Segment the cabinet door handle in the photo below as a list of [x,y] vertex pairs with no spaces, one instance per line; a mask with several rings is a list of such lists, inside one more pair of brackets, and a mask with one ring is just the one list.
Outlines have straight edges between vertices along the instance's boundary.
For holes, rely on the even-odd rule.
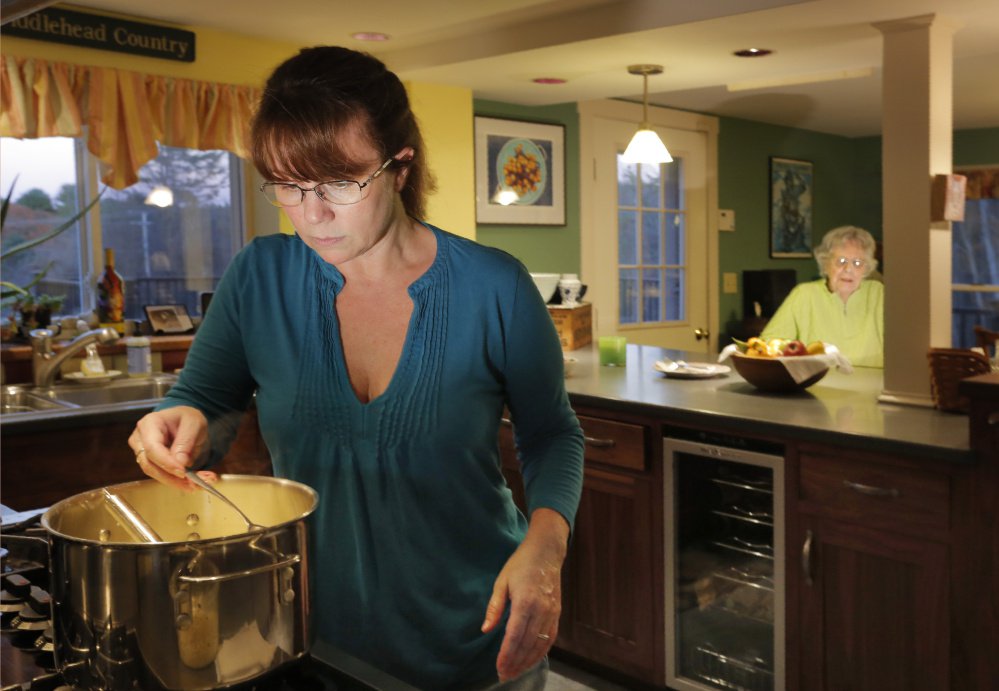
[[586,445],[598,448],[613,448],[616,444],[615,439],[605,439],[590,437],[584,435],[584,441]]
[[811,530],[806,530],[806,537],[802,547],[801,562],[806,584],[812,586],[813,582],[811,571],[811,553],[813,538],[813,534]]
[[848,480],[844,480],[843,485],[857,492],[868,496],[897,498],[900,494],[899,490],[895,488],[885,488],[853,482]]

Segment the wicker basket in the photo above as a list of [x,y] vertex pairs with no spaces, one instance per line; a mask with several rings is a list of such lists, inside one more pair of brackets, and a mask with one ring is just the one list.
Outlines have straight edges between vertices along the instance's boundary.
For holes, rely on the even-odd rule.
[[958,392],[958,384],[962,379],[989,372],[991,368],[988,358],[979,352],[965,349],[941,348],[930,348],[928,356],[931,378],[931,390],[935,406],[941,410],[956,412],[967,412],[969,403],[966,397],[960,396]]

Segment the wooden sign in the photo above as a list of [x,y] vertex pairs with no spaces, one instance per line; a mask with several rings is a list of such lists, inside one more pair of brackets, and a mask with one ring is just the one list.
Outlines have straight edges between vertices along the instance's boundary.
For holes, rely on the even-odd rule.
[[193,32],[157,25],[68,10],[47,8],[17,19],[3,26],[3,34],[27,38],[177,61],[195,62],[195,36]]

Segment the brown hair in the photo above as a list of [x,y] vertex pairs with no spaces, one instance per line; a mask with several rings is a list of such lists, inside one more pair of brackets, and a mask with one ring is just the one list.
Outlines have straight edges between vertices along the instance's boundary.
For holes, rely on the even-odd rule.
[[426,197],[436,186],[428,167],[421,133],[402,82],[380,61],[369,54],[334,46],[319,46],[304,49],[280,65],[268,79],[252,124],[252,154],[255,167],[265,179],[316,182],[357,177],[371,165],[371,161],[356,161],[350,153],[353,138],[359,135],[367,138],[379,152],[381,162],[410,146],[416,151],[411,161],[394,161],[391,168],[410,168],[401,195],[407,214],[420,220],[425,217]]

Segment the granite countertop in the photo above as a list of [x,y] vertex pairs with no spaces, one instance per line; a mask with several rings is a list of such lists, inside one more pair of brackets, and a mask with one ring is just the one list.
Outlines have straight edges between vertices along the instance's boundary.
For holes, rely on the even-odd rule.
[[974,461],[970,446],[968,417],[921,407],[878,402],[883,385],[883,373],[881,369],[857,368],[849,376],[834,370],[806,391],[790,393],[768,393],[756,389],[735,372],[706,379],[668,378],[653,369],[653,364],[664,355],[693,362],[713,362],[715,357],[653,347],[628,344],[626,368],[599,366],[596,346],[588,346],[565,354],[577,359],[565,383],[573,403],[661,416],[664,422],[716,424],[730,430],[791,439],[831,443],[922,458],[964,462]]

